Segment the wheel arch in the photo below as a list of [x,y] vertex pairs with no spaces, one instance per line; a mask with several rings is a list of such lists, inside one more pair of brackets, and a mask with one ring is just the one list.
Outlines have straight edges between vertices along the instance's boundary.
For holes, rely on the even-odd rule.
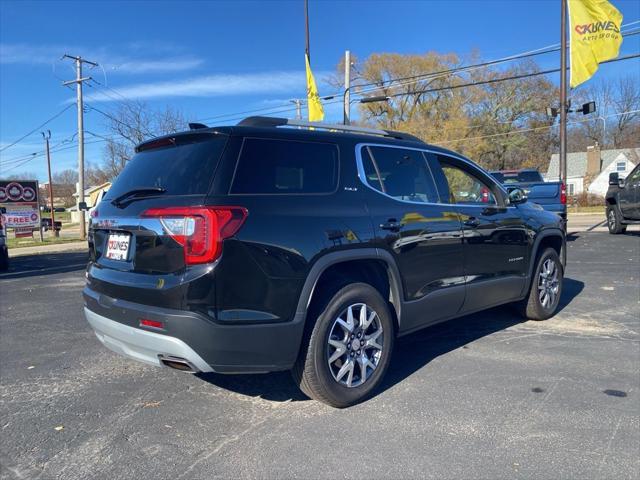
[[553,248],[559,255],[563,268],[566,267],[566,238],[564,232],[559,228],[548,228],[539,232],[534,241],[531,251],[530,262],[528,268],[528,272],[527,281],[523,292],[528,292],[536,265],[540,254],[548,247]]
[[395,325],[398,329],[401,316],[402,301],[404,297],[400,274],[393,258],[389,252],[375,248],[363,248],[361,249],[347,250],[332,252],[322,256],[315,261],[304,283],[298,302],[296,314],[302,316],[305,324],[307,323],[307,314],[313,300],[319,294],[324,282],[329,281],[333,278],[347,278],[353,282],[361,281],[371,284],[390,303]]

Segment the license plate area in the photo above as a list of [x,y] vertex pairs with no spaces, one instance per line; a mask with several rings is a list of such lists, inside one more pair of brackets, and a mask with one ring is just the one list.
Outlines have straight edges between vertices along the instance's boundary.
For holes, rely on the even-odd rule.
[[105,257],[110,260],[127,261],[131,242],[131,235],[124,233],[110,233],[108,236]]

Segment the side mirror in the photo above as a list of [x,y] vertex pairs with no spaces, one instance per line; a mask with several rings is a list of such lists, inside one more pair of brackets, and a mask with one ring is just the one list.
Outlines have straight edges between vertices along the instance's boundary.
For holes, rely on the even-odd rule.
[[609,175],[609,185],[612,185],[619,186],[620,181],[618,172],[611,172]]
[[619,178],[619,173],[617,172],[613,172],[609,174],[609,185],[612,186],[618,186],[619,188],[623,188],[624,186],[624,178]]
[[508,198],[510,205],[516,205],[524,203],[527,201],[527,196],[523,189],[517,187],[512,189],[509,193]]
[[86,202],[80,202],[78,205],[79,210],[84,211],[88,211],[89,209]]

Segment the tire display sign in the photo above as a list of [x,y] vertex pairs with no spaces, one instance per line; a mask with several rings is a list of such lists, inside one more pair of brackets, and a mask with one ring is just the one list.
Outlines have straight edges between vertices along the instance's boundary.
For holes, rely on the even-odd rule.
[[6,228],[20,229],[24,232],[27,229],[40,228],[40,214],[38,196],[38,182],[34,180],[12,180],[6,181],[0,180],[0,207],[4,207],[6,211],[2,216],[2,223]]

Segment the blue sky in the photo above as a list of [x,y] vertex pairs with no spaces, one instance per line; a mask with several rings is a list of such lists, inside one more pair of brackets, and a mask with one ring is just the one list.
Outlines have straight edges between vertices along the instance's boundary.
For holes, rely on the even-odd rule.
[[[126,97],[142,99],[153,107],[171,106],[180,109],[192,120],[265,107],[278,107],[305,95],[303,0],[279,1],[188,2],[132,1],[39,2],[0,0],[0,148],[5,147],[63,109],[74,97],[74,92],[61,86],[61,81],[75,76],[71,63],[58,60],[63,53],[78,54],[100,63],[102,67],[84,72]],[[338,1],[310,0],[311,62],[322,96],[336,92],[322,80],[332,73],[347,48],[361,60],[374,52],[422,53],[427,51],[454,52],[464,57],[476,48],[486,60],[543,47],[559,41],[560,0]],[[0,175],[34,171],[40,180],[46,179],[45,161],[41,156],[23,165],[12,160],[43,149],[39,131],[0,153]],[[45,127],[52,130],[52,146],[71,138],[76,130],[76,115],[73,107]],[[609,80],[630,72],[640,76],[640,63],[637,59],[601,67],[595,78]],[[88,103],[106,111],[114,107],[118,95],[97,85],[84,91]],[[624,16],[624,24],[640,20],[639,0],[612,0]],[[77,153],[73,148],[52,155],[53,171],[76,167]],[[85,129],[98,134],[105,133],[105,118],[90,110],[85,116]],[[87,144],[86,161],[99,163],[105,143]],[[640,52],[640,34],[624,40],[621,55]],[[556,54],[538,58],[543,68],[558,66]],[[327,108],[327,121],[341,120],[340,105]],[[294,111],[279,114],[293,117]],[[97,139],[87,135],[87,143]]]

